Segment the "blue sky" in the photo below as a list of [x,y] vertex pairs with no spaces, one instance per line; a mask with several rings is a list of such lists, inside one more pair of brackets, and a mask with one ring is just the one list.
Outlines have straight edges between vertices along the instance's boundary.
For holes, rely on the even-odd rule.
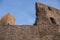
[[[35,3],[37,0],[0,0],[0,18],[6,14],[8,13],[12,13],[10,14],[16,18],[16,20],[15,24],[18,25],[32,25],[35,21],[36,16],[35,15]],[[60,0],[38,0],[38,3],[39,2],[50,6],[55,7],[55,8],[60,9]]]

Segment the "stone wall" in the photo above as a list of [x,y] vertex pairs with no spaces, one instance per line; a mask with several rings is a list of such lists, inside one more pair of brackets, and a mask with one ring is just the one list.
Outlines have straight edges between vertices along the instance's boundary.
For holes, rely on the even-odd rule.
[[[17,25],[0,25],[0,40],[60,40],[60,25],[59,25],[60,22],[58,21],[55,22],[57,23],[52,23],[55,21],[51,21],[56,19],[58,20],[59,20],[58,17],[59,19],[59,14],[58,16],[59,12],[59,10],[53,8],[51,6],[48,11],[47,8],[46,10],[46,8],[50,6],[43,5],[45,4],[37,3],[36,4],[36,21],[34,25],[33,26],[31,25],[19,25],[21,26]],[[52,8],[52,9],[54,12],[55,13],[49,12],[49,10],[50,10],[52,10],[50,8]],[[57,12],[58,10],[58,15],[55,11],[56,10]],[[51,19],[49,18],[52,17]],[[55,18],[55,16],[56,16],[56,17]],[[58,22],[59,22],[59,23],[58,23]]]
[[50,26],[49,25],[45,27],[44,25],[42,26],[12,26],[8,25],[10,26],[6,25],[8,26],[0,26],[0,40],[60,40],[60,34],[57,29],[57,25],[53,26],[54,25]]
[[41,20],[44,20],[41,18],[45,18],[46,19],[47,18],[48,19],[50,23],[52,23],[50,19],[52,18],[53,20],[54,18],[55,24],[60,25],[60,10],[54,8],[40,3],[36,3],[36,18],[37,20],[36,21],[38,22],[34,23],[39,25]]
[[0,26],[0,40],[36,40],[34,39],[39,40],[40,40],[39,35],[37,28],[35,28],[32,26],[12,26],[14,27],[10,26],[3,26],[5,27]]

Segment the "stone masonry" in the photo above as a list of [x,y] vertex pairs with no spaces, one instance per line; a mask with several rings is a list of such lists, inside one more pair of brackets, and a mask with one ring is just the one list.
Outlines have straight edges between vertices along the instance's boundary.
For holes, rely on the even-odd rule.
[[[10,25],[0,25],[0,40],[60,40],[60,10],[54,8],[40,3],[36,2],[35,6],[36,4],[36,20],[34,24],[32,25],[19,25],[21,26],[17,25],[12,25],[14,24]],[[8,20],[7,23],[9,22]],[[6,20],[7,20],[7,19],[6,18]]]
[[0,23],[3,25],[14,25],[15,21],[15,18],[9,13],[7,14],[1,18]]

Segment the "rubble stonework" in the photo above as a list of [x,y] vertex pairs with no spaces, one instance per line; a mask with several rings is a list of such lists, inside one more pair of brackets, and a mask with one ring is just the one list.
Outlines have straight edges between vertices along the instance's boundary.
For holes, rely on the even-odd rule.
[[14,25],[15,23],[15,18],[9,13],[7,14],[0,19],[2,20],[0,20],[2,25]]
[[54,8],[40,3],[36,3],[35,6],[36,4],[36,20],[33,26],[31,25],[19,25],[21,26],[17,25],[4,25],[6,26],[1,25],[0,28],[0,40],[60,40],[60,16],[59,18],[60,14],[60,10]]

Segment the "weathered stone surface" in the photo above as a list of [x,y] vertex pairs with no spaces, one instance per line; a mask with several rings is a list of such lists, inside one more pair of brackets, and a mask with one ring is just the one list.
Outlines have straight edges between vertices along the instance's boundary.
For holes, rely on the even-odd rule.
[[3,25],[14,25],[15,23],[15,18],[9,13],[7,14],[6,15],[2,17],[0,21],[2,21],[0,23]]
[[0,40],[60,40],[60,10],[58,10],[49,6],[39,3],[36,3],[36,21],[34,25],[33,26],[29,25],[19,25],[21,26],[17,25],[0,25]]
[[46,35],[42,37],[41,40],[53,40],[53,35]]

